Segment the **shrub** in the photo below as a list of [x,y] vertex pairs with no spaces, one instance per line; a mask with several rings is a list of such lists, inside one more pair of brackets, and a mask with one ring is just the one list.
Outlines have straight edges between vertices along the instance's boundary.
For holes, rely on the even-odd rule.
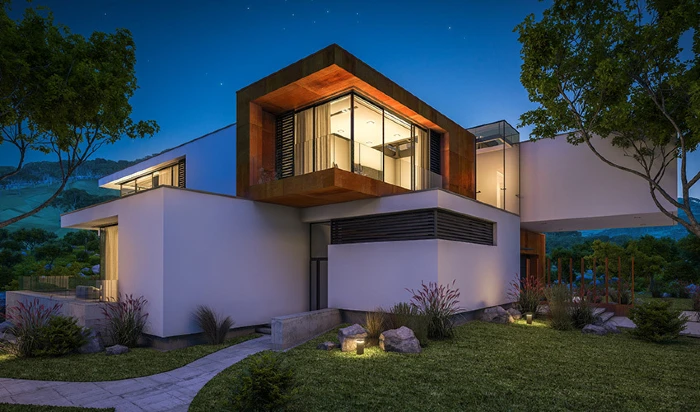
[[454,323],[452,318],[458,311],[457,305],[460,294],[459,290],[454,287],[455,281],[447,285],[439,285],[435,282],[431,282],[427,285],[422,282],[422,288],[417,290],[407,289],[412,295],[410,305],[417,309],[420,314],[425,315],[428,319],[428,337],[436,339],[442,339],[454,336]]
[[279,411],[286,410],[296,394],[295,371],[283,363],[281,355],[266,351],[252,358],[233,388],[232,405],[232,410],[241,411]]
[[572,318],[570,312],[571,300],[571,294],[568,286],[561,284],[559,285],[554,285],[546,289],[545,293],[549,306],[549,315],[551,323],[551,327],[557,330],[570,330],[573,325]]
[[228,316],[224,318],[213,311],[210,307],[199,305],[194,314],[196,322],[203,331],[205,337],[210,344],[220,344],[224,342],[226,335],[233,325],[234,323],[230,317]]
[[77,320],[73,317],[59,316],[53,316],[48,320],[47,324],[39,329],[38,338],[38,343],[36,351],[36,356],[60,356],[75,352],[87,342],[85,330],[77,324]]
[[428,345],[429,325],[430,321],[428,317],[424,315],[414,306],[407,303],[402,302],[396,304],[390,309],[390,313],[388,314],[387,329],[397,329],[404,326],[412,330],[422,346]]
[[519,310],[524,313],[531,313],[537,317],[538,309],[544,296],[544,287],[538,276],[531,276],[523,280],[515,281],[511,284],[511,291],[509,292],[509,296]]
[[691,297],[692,299],[692,305],[693,311],[697,311],[700,312],[700,286],[696,286],[695,290]]
[[143,296],[135,298],[131,295],[122,295],[120,294],[116,302],[106,302],[102,307],[102,312],[106,320],[106,331],[113,343],[130,347],[135,347],[147,323],[148,313],[143,312],[147,301]]
[[583,298],[578,297],[572,300],[572,304],[570,310],[570,314],[572,323],[575,328],[582,329],[587,325],[595,322],[594,308],[589,301],[585,297]]
[[688,283],[682,281],[674,280],[668,283],[668,291],[671,297],[675,298],[679,298],[686,299],[690,297],[690,292],[688,289]]
[[378,308],[373,312],[367,312],[365,316],[365,320],[364,327],[367,331],[368,337],[367,335],[368,340],[374,342],[375,344],[381,334],[385,329],[386,323],[386,315],[382,308]]
[[31,357],[37,355],[37,350],[40,349],[40,343],[42,331],[52,317],[58,314],[62,306],[61,304],[57,304],[47,307],[40,303],[39,299],[35,298],[27,303],[20,301],[17,306],[14,306],[7,309],[7,319],[14,325],[9,330],[16,338],[16,342],[7,348],[18,357]]
[[673,310],[670,308],[671,302],[652,300],[633,307],[630,311],[630,318],[637,327],[630,332],[635,336],[641,339],[659,343],[671,341],[679,337],[681,332],[685,329],[685,325],[688,320],[687,316],[681,316],[681,310]]

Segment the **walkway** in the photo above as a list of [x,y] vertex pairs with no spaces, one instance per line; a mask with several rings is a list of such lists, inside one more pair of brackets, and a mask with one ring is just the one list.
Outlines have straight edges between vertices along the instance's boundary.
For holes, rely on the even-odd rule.
[[114,381],[92,382],[66,382],[25,380],[0,378],[0,403],[32,404],[62,406],[75,406],[101,408],[114,407],[117,412],[126,411],[187,411],[188,407],[196,395],[205,384],[221,371],[251,355],[271,348],[271,336],[264,336],[226,348],[197,360],[180,368],[159,374],[138,378]]
[[[692,337],[700,338],[700,312],[684,311],[681,314],[687,316],[689,320],[686,324],[686,329],[680,334]],[[627,317],[619,316],[615,316],[610,319],[609,322],[620,328],[632,329],[637,327],[632,320]]]

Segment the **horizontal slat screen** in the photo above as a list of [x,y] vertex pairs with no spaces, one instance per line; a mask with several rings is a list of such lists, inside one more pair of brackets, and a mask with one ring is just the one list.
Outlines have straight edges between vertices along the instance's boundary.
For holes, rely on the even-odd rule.
[[276,117],[275,156],[275,166],[277,179],[294,176],[294,113],[290,112]]
[[468,216],[435,208],[365,216],[331,220],[331,244],[340,244],[430,239],[442,239],[488,245],[493,245],[493,223]]
[[430,129],[429,153],[430,159],[429,166],[429,170],[437,175],[441,175],[441,157],[440,146],[441,134]]

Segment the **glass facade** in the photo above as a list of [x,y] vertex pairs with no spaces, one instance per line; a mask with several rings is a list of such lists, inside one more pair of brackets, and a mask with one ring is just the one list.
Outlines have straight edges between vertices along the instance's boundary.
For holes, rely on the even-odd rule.
[[294,174],[299,175],[332,168],[338,168],[412,190],[418,190],[442,186],[442,180],[439,175],[429,171],[430,149],[427,130],[354,93],[350,93],[337,98],[297,112],[294,116]]
[[180,167],[184,167],[184,161],[180,161],[180,162],[138,177],[129,181],[125,182],[120,185],[120,195],[123,196],[150,189],[160,186],[169,186],[184,187],[184,182],[180,182]]
[[520,139],[519,132],[504,120],[467,129],[476,136],[476,182],[477,200],[519,215],[520,198],[519,159],[519,143]]

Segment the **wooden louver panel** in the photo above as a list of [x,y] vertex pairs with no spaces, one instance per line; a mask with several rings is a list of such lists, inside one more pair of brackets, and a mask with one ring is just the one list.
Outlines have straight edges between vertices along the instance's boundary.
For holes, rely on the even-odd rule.
[[432,239],[440,239],[487,245],[494,245],[494,223],[441,209],[434,208],[383,214],[331,220],[331,244],[340,244],[413,240]]
[[185,159],[183,159],[178,162],[178,187],[181,188],[185,188],[186,186],[186,163]]
[[280,179],[294,176],[294,112],[284,114],[276,117],[275,142],[275,169],[277,179]]
[[430,162],[429,168],[431,172],[440,175],[441,173],[441,155],[440,146],[441,134],[435,131],[430,130],[429,150]]

